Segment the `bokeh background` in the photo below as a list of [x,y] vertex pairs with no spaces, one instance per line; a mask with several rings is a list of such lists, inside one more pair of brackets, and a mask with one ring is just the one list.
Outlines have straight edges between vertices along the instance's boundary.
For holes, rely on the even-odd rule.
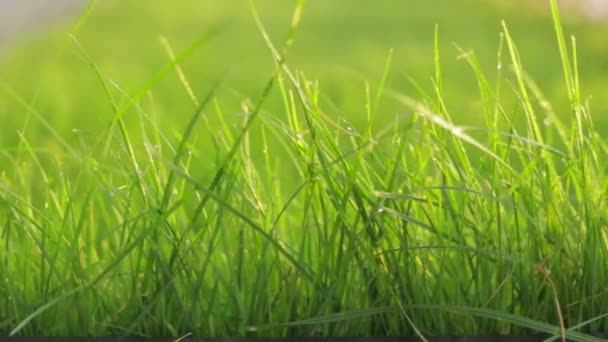
[[[87,2],[76,0],[0,0],[0,79],[14,94],[0,93],[1,145],[8,148],[18,141],[17,131],[25,126],[32,137],[50,137],[49,129],[34,121],[26,123],[28,110],[15,99],[15,94],[34,106],[57,131],[69,138],[75,131],[94,135],[104,130],[112,117],[110,105],[94,72],[84,55],[114,84],[117,98],[137,91],[166,65],[169,59],[160,41],[161,36],[166,38],[177,53],[189,47],[201,37],[213,32],[211,38],[181,64],[195,93],[201,96],[218,77],[228,72],[222,102],[225,112],[234,114],[235,123],[243,121],[238,116],[242,102],[258,97],[272,71],[273,60],[257,29],[246,1],[99,1],[73,40],[67,36],[85,11]],[[447,104],[459,124],[479,124],[481,110],[474,76],[456,45],[467,52],[474,51],[490,81],[495,76],[502,19],[506,22],[518,45],[525,69],[539,85],[558,112],[566,118],[569,114],[548,0],[426,0],[387,0],[380,2],[345,0],[309,0],[287,64],[304,73],[309,79],[318,80],[324,97],[331,103],[335,115],[343,116],[355,125],[364,121],[364,80],[375,82],[380,78],[389,49],[395,49],[389,82],[391,88],[415,97],[419,95],[411,80],[415,80],[424,91],[432,91],[434,29],[438,24]],[[608,128],[608,82],[608,0],[562,0],[561,4],[567,33],[576,36],[583,92],[589,98],[593,116],[599,124]],[[176,76],[171,74],[154,85],[148,99],[168,129],[181,130],[194,107]],[[255,4],[275,43],[279,46],[286,36],[295,1],[256,0]],[[404,110],[400,105],[385,100],[378,120],[385,120]],[[281,115],[281,103],[276,95],[264,109],[272,114]]]

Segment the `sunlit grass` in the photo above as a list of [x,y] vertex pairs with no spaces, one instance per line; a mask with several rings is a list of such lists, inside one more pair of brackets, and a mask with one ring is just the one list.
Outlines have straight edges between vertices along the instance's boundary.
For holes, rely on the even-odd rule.
[[[10,83],[1,83],[6,100],[19,104],[22,116],[44,128],[44,135],[23,126],[16,147],[2,150],[0,181],[0,275],[0,334],[49,335],[92,335],[303,336],[512,334],[542,332],[581,341],[597,340],[582,333],[608,330],[608,255],[607,168],[608,145],[595,127],[580,87],[576,44],[564,36],[556,6],[553,11],[559,55],[548,55],[562,62],[568,108],[553,108],[525,70],[507,24],[503,24],[495,69],[485,72],[473,52],[461,51],[476,82],[462,86],[479,94],[481,104],[476,126],[461,126],[445,97],[452,90],[444,81],[438,30],[429,67],[434,70],[431,90],[408,95],[388,82],[394,55],[388,50],[378,79],[366,81],[358,99],[363,105],[364,124],[351,123],[324,92],[323,85],[290,68],[289,58],[304,6],[297,3],[284,44],[275,47],[253,5],[250,10],[274,64],[257,97],[243,100],[220,73],[199,95],[181,64],[199,46],[205,47],[213,31],[182,51],[175,51],[167,38],[162,41],[168,65],[137,89],[124,89],[110,78],[76,37],[72,45],[97,81],[97,91],[85,93],[106,109],[106,129],[94,135],[76,130],[69,135],[49,121],[37,97],[25,98]],[[180,133],[168,129],[158,114],[156,85],[175,72],[182,97],[194,108]],[[384,101],[399,103],[399,112],[378,120]],[[266,109],[270,98],[279,99],[280,109]]]

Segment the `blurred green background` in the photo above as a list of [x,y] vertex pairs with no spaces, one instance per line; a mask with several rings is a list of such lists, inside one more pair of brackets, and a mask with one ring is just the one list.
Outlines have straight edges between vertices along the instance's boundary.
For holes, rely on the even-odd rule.
[[[489,79],[495,75],[501,20],[505,19],[519,47],[524,67],[546,93],[558,112],[565,117],[569,115],[560,62],[547,1],[433,0],[386,0],[379,2],[356,0],[308,0],[306,4],[300,29],[288,59],[291,68],[302,71],[311,79],[319,81],[323,96],[335,106],[331,115],[342,116],[356,125],[364,122],[364,80],[379,81],[389,49],[395,49],[389,82],[391,88],[417,98],[417,92],[407,79],[412,77],[427,91],[432,93],[433,57],[433,39],[435,24],[439,27],[445,94],[452,115],[459,124],[480,124],[481,111],[474,75],[453,43],[468,51],[476,53]],[[243,100],[257,98],[272,71],[272,58],[258,31],[246,1],[132,1],[104,0],[96,5],[89,19],[76,36],[78,42],[105,76],[116,84],[115,97],[121,98],[119,88],[132,95],[152,78],[169,60],[158,37],[165,36],[176,52],[184,50],[211,30],[217,33],[181,65],[197,96],[202,96],[216,79],[228,71],[226,83],[220,94],[221,104],[228,121],[243,122],[238,114]],[[85,132],[94,136],[106,128],[112,117],[110,105],[94,72],[83,57],[83,53],[66,35],[78,19],[68,15],[62,20],[5,49],[0,64],[0,80],[6,85],[0,95],[0,117],[2,121],[1,147],[9,148],[18,141],[17,130],[27,127],[26,136],[42,142],[51,134],[35,119],[23,126],[28,117],[26,108],[7,93],[7,87],[32,104],[57,131],[68,139],[76,132]],[[577,37],[580,72],[584,94],[590,95],[592,112],[599,124],[608,127],[607,113],[608,71],[608,21],[586,19],[569,8],[562,8],[566,32]],[[155,112],[165,127],[177,131],[183,128],[194,107],[174,73],[154,85],[149,96],[142,100],[142,107]],[[281,45],[287,33],[295,1],[257,0],[255,4],[275,43]],[[402,106],[387,100],[381,106],[379,121],[386,120],[405,110]],[[264,110],[281,118],[281,103],[275,94]],[[64,53],[58,57],[58,51],[65,46]],[[518,110],[514,100],[511,110]]]

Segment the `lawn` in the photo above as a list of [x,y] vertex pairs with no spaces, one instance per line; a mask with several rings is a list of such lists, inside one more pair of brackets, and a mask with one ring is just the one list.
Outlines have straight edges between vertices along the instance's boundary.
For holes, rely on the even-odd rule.
[[262,2],[181,1],[168,2],[102,1],[78,22],[69,19],[13,48],[0,63],[0,313],[0,335],[70,335],[325,336],[507,334],[541,332],[583,341],[595,340],[582,333],[608,331],[608,194],[606,98],[608,25],[559,14],[522,3],[501,6],[483,0],[384,1],[375,5],[362,1]]

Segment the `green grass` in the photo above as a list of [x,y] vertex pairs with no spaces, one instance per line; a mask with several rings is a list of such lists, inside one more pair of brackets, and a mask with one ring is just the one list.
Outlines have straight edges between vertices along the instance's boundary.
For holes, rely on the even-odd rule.
[[[352,21],[346,29],[357,35],[356,21],[368,17],[399,26],[398,18],[379,8],[355,8],[341,12],[337,4],[297,3],[293,16],[272,15],[269,1],[242,8],[206,4],[201,18],[185,16],[185,36],[151,41],[144,21],[123,36],[113,25],[123,19],[105,15],[103,5],[76,31],[71,42],[49,40],[20,50],[24,65],[10,61],[1,82],[3,123],[0,188],[0,334],[34,335],[306,336],[513,334],[543,332],[580,341],[598,340],[583,333],[608,331],[608,197],[607,142],[582,92],[579,70],[591,70],[595,59],[576,57],[583,48],[563,34],[557,7],[544,30],[554,29],[551,51],[536,48],[543,59],[536,63],[556,73],[535,83],[519,57],[533,44],[515,45],[516,25],[502,24],[489,34],[496,44],[479,58],[467,49],[458,52],[460,69],[445,60],[444,35],[458,34],[446,26],[422,28],[427,49],[415,45],[410,58],[418,58],[433,82],[417,87],[396,76],[404,58],[402,47],[368,53],[374,46],[349,46],[366,39],[359,37],[319,50],[310,48],[323,43],[314,36],[339,34],[324,27],[322,9],[336,13],[335,20]],[[182,17],[158,6],[142,8],[128,2],[122,5],[127,17],[135,13],[168,30]],[[305,75],[336,66],[324,58],[341,56],[344,46],[358,71],[320,72],[319,83]],[[222,18],[240,18],[231,11],[248,13],[249,22],[227,29],[207,23]],[[27,62],[43,45],[52,52],[36,66]],[[462,18],[475,3],[466,1],[453,17]],[[357,75],[371,65],[375,77],[366,82]],[[412,21],[433,7],[413,7]],[[389,39],[395,32],[358,29]],[[240,70],[225,70],[237,60],[242,61]],[[305,73],[291,69],[302,62]],[[147,56],[151,45],[161,52]],[[553,86],[554,78],[561,77],[562,86]],[[252,41],[235,32],[250,32]],[[57,58],[57,46],[68,46]],[[552,84],[546,96],[542,84]],[[552,107],[547,100],[559,98]]]

